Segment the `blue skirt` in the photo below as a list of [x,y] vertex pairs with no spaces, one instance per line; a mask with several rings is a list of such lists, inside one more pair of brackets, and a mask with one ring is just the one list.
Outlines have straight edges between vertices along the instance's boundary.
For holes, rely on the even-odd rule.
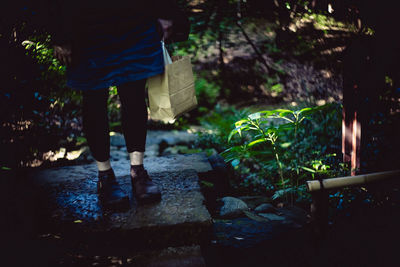
[[150,21],[136,26],[127,32],[115,34],[106,33],[89,36],[91,45],[80,50],[78,63],[72,66],[67,68],[67,85],[73,89],[84,90],[90,90],[107,88],[111,86],[116,86],[128,82],[144,79],[164,72],[164,67],[163,56],[159,34],[156,29],[156,22]]

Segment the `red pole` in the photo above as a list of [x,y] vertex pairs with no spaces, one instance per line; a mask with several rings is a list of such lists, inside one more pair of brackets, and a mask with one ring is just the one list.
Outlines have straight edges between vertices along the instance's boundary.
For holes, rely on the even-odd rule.
[[349,99],[344,103],[342,114],[343,114],[342,123],[342,144],[343,162],[348,162],[351,166],[351,174],[353,177],[360,168],[361,134],[361,123],[359,119],[358,112],[356,108],[357,104],[355,102],[356,97],[355,97],[358,86],[355,84],[352,92],[347,92]]

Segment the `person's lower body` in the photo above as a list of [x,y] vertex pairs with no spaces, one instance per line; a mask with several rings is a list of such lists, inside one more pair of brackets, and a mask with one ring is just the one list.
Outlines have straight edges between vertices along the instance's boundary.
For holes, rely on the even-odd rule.
[[[121,106],[122,128],[131,164],[131,168],[130,172],[132,181],[134,195],[139,201],[159,199],[161,195],[157,186],[152,182],[143,166],[143,162],[147,130],[147,109],[145,101],[145,80],[132,81],[118,86],[118,93],[120,98]],[[128,200],[127,196],[119,187],[110,163],[110,143],[108,113],[107,102],[109,94],[108,88],[92,90],[83,91],[83,129],[91,152],[98,166],[99,176],[98,188],[100,196],[104,196],[106,202],[113,204],[117,204]]]

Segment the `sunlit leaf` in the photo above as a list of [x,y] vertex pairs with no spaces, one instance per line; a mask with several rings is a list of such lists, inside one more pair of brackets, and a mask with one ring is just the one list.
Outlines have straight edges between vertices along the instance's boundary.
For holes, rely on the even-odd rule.
[[293,115],[294,113],[293,111],[286,109],[276,109],[274,110],[273,110],[275,114],[279,115],[279,117],[284,117],[288,115]]
[[236,122],[235,123],[235,127],[239,127],[240,126],[244,123],[247,123],[249,121],[247,119],[243,119],[241,120],[240,120]]
[[253,141],[248,144],[248,147],[251,147],[257,144],[262,143],[268,141],[264,138],[260,138],[262,139],[258,139]]
[[259,112],[251,114],[248,116],[250,120],[256,120],[261,118],[261,112]]
[[312,169],[307,167],[301,166],[301,168],[309,172],[313,173],[317,172],[316,171]]
[[304,108],[297,112],[300,114],[303,114],[308,112],[313,111],[313,108],[309,107],[305,108]]
[[290,142],[286,142],[279,145],[283,148],[287,148],[293,143]]

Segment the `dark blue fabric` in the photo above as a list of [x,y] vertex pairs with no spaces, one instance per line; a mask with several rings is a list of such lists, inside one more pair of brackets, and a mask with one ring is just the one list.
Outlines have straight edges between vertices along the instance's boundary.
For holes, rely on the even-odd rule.
[[78,63],[72,66],[67,68],[67,85],[74,89],[85,90],[107,88],[111,86],[116,86],[128,82],[144,79],[164,72],[164,66],[162,50],[160,40],[160,36],[157,31],[155,21],[149,21],[137,25],[133,29],[122,34],[98,33],[90,37],[92,45],[81,50]]

